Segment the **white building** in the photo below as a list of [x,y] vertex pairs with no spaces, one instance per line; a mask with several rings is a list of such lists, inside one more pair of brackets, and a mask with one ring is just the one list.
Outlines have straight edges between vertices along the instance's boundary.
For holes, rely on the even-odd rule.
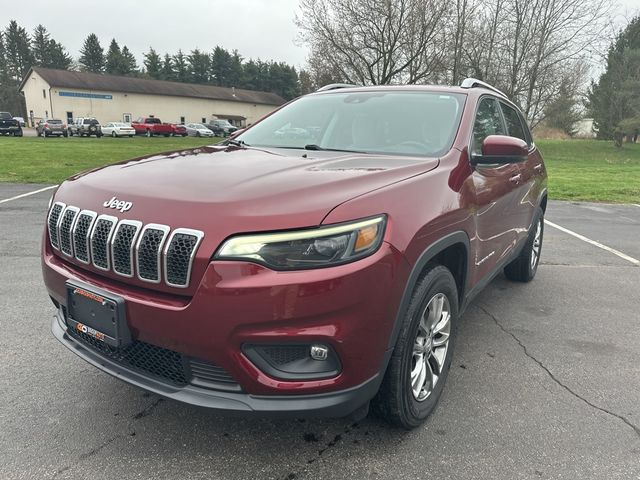
[[129,77],[32,67],[19,86],[25,98],[27,112],[32,125],[40,119],[57,118],[66,121],[79,117],[95,117],[103,124],[112,121],[129,122],[143,116],[155,116],[165,122],[186,123],[206,123],[214,119],[226,119],[237,126],[245,126],[253,123],[285,102],[279,95],[271,93],[232,88],[154,80]]

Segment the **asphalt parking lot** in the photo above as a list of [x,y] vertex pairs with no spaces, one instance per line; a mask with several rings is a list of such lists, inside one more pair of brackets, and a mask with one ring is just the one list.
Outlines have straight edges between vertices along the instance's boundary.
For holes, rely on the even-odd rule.
[[[282,421],[226,417],[213,412],[165,400],[125,384],[81,361],[55,340],[49,331],[53,307],[41,282],[39,246],[50,190],[0,204],[0,479],[111,479],[116,478],[253,479],[396,478],[509,479],[640,479],[640,267],[633,262],[552,227],[546,227],[542,261],[536,278],[530,285],[512,284],[500,276],[477,298],[462,319],[451,374],[436,412],[423,427],[411,432],[392,429],[373,417],[362,420]],[[547,220],[640,260],[640,207],[550,202]],[[38,189],[43,185],[0,185],[0,201]]]

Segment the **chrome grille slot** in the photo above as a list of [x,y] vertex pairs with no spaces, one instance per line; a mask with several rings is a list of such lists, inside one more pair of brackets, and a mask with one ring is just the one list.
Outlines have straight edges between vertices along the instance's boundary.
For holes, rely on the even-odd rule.
[[95,267],[102,270],[110,270],[110,259],[109,244],[118,219],[112,216],[104,215],[99,215],[92,230],[90,242],[92,262]]
[[66,256],[73,256],[72,231],[76,217],[79,211],[78,207],[67,206],[62,213],[58,226],[58,237],[60,249]]
[[90,211],[84,210],[79,213],[73,232],[73,246],[75,258],[83,263],[88,264],[90,263],[89,246],[89,238],[97,213]]
[[113,270],[118,274],[129,277],[133,277],[133,247],[138,233],[142,225],[140,221],[121,220],[117,226],[111,244],[111,249],[113,265]]
[[200,242],[204,236],[203,232],[189,229],[180,228],[173,231],[165,248],[164,256],[165,278],[166,283],[171,286],[182,288],[188,287],[194,257]]
[[48,224],[48,231],[51,245],[56,249],[59,249],[59,240],[57,226],[58,228],[58,222],[61,214],[66,205],[64,203],[56,202],[52,207],[49,213]]
[[155,283],[159,283],[161,278],[161,258],[162,246],[170,230],[169,226],[154,224],[148,224],[143,229],[139,237],[136,247],[136,259],[138,276],[141,280]]

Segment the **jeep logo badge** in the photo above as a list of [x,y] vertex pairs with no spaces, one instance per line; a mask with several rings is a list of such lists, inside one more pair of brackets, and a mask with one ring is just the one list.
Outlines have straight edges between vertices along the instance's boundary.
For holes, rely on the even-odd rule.
[[109,200],[103,203],[104,208],[110,208],[118,210],[123,213],[131,209],[133,204],[131,202],[127,202],[119,200],[114,196]]

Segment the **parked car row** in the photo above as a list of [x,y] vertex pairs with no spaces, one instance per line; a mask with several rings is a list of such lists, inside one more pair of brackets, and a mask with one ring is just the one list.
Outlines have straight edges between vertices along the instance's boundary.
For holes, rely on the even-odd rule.
[[[239,130],[226,120],[211,120],[208,124],[198,123],[164,123],[159,118],[152,116],[139,118],[131,123],[121,122],[110,122],[102,126],[95,117],[79,117],[67,123],[60,119],[43,119],[38,121],[36,125],[36,132],[38,137],[94,136],[98,138],[107,135],[113,137],[132,137],[136,135],[143,135],[148,137],[159,136],[179,136],[212,137],[216,136],[227,137]],[[20,117],[13,117],[9,112],[0,112],[0,135],[6,135],[23,136],[22,127],[25,121]]]

